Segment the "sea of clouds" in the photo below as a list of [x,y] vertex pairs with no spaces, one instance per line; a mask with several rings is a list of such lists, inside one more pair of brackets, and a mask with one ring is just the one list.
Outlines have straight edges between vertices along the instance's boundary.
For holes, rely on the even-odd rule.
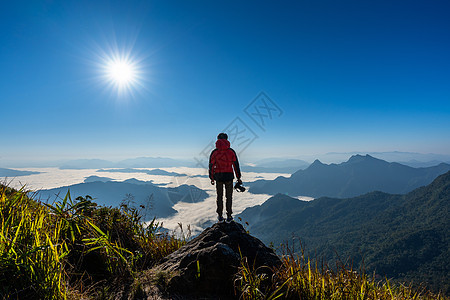
[[[41,172],[37,174],[6,179],[3,179],[9,186],[17,188],[25,187],[28,190],[32,190],[37,191],[41,189],[49,189],[83,183],[86,178],[92,176],[108,177],[115,181],[122,181],[133,178],[143,181],[151,181],[155,184],[160,184],[165,187],[175,187],[184,184],[193,185],[207,192],[208,196],[204,201],[198,202],[190,201],[176,203],[174,208],[178,212],[170,217],[157,219],[157,221],[162,223],[165,228],[172,230],[180,230],[180,223],[186,231],[188,227],[194,235],[198,233],[211,224],[216,221],[216,195],[215,186],[211,184],[207,174],[207,170],[200,168],[175,167],[171,168],[159,168],[166,171],[187,175],[181,176],[151,175],[140,172],[133,173],[113,172],[97,172],[99,169],[83,169],[79,170],[71,169],[47,168],[15,168],[18,170]],[[233,192],[233,211],[234,215],[238,214],[246,208],[264,203],[272,195],[262,194],[252,194],[247,191],[243,193]],[[279,176],[289,176],[289,174],[271,173],[262,173],[244,172],[242,176],[244,183],[251,182],[260,179],[272,180]],[[313,199],[310,197],[298,197],[298,199],[308,201]],[[136,170],[153,170],[153,168],[136,168]]]

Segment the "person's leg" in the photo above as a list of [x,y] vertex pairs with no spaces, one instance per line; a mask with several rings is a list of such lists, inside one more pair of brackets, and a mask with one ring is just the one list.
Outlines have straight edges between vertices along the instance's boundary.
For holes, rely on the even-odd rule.
[[232,216],[232,201],[233,185],[233,181],[228,181],[230,182],[225,182],[226,200],[226,206],[227,216],[230,217]]
[[223,214],[223,189],[224,183],[222,182],[217,182],[216,180],[216,185],[217,199],[216,204],[217,202],[217,209],[216,211],[220,218]]

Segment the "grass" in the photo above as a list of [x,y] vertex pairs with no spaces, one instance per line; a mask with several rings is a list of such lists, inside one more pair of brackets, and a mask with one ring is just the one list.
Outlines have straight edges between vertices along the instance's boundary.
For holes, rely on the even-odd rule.
[[152,266],[162,258],[181,247],[186,242],[186,238],[179,238],[159,230],[161,226],[154,220],[144,227],[139,209],[125,205],[118,208],[98,207],[89,196],[72,199],[69,193],[63,198],[51,204],[42,203],[29,197],[30,193],[22,189],[18,191],[0,185],[0,299],[50,299],[105,298],[100,291],[104,291],[104,295],[115,293],[118,287],[127,286],[139,272]]
[[[90,196],[78,197],[72,201],[70,194],[49,204],[34,200],[30,193],[22,189],[18,191],[0,185],[0,299],[109,299],[126,296],[139,298],[146,295],[145,288],[164,290],[170,274],[161,273],[153,274],[149,269],[166,256],[184,245],[188,237],[161,232],[160,225],[154,220],[145,227],[142,221],[141,210],[124,204],[117,208],[98,207]],[[237,298],[246,299],[449,299],[444,296],[432,294],[424,289],[416,289],[409,285],[393,284],[388,280],[378,281],[361,270],[357,272],[342,264],[332,269],[323,264],[321,268],[303,255],[295,256],[292,251],[285,251],[280,267],[272,271],[266,268],[254,269],[244,257],[235,279]],[[198,276],[202,275],[198,265]]]
[[61,264],[69,252],[66,242],[59,238],[63,226],[62,222],[51,215],[46,207],[30,200],[22,190],[17,192],[3,187],[0,193],[0,220],[1,224],[0,239],[0,292],[3,298],[22,298],[35,296],[52,299],[58,297],[66,298],[67,292],[64,278],[66,273]]
[[[388,299],[394,300],[407,299],[449,299],[445,296],[431,293],[424,288],[417,289],[411,285],[392,284],[388,279],[377,281],[374,276],[367,275],[363,270],[356,271],[340,262],[335,268],[330,268],[324,263],[320,264],[324,267],[319,268],[317,261],[314,263],[304,256],[304,252],[299,256],[295,256],[292,251],[286,250],[287,254],[282,256],[282,265],[274,270],[256,269],[249,265],[246,259],[242,259],[240,268],[236,276],[235,285],[240,294],[240,299],[248,300],[253,299],[342,299],[362,300]],[[266,274],[272,274],[271,278]]]

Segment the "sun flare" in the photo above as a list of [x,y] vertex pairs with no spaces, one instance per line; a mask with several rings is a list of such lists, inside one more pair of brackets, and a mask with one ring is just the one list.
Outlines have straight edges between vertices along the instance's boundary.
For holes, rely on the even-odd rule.
[[117,60],[117,61],[113,60],[109,62],[107,68],[107,72],[109,77],[111,81],[118,85],[127,85],[133,83],[136,79],[136,71],[133,63],[125,61]]
[[131,95],[140,87],[142,87],[142,76],[141,67],[138,60],[133,57],[130,53],[122,53],[118,52],[107,55],[105,52],[101,59],[102,79],[109,87],[116,91],[119,96]]

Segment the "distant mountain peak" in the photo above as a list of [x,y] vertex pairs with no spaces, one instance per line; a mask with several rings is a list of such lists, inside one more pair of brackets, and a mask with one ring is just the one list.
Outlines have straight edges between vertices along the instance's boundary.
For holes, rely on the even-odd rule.
[[316,165],[325,165],[318,159],[314,160],[314,161],[311,165],[311,166]]
[[372,161],[384,161],[379,159],[378,159],[368,154],[364,155],[357,154],[352,156],[351,156],[347,162],[353,163],[357,162]]
[[[319,170],[323,168],[324,166],[328,166],[320,161],[321,160],[316,159],[306,170],[312,170],[319,169]],[[300,170],[293,174],[294,175],[298,173],[300,173],[303,171],[301,170]]]

